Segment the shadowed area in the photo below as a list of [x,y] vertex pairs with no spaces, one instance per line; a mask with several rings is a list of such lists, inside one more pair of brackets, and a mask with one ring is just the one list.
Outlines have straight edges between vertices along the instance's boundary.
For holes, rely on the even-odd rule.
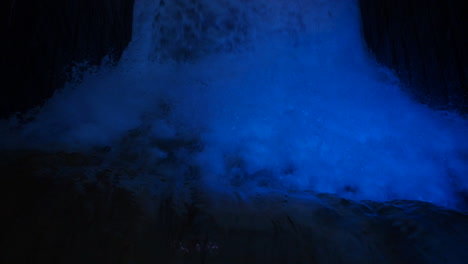
[[98,149],[86,154],[61,152],[51,153],[32,151],[28,153],[8,153],[8,157],[2,156],[1,204],[5,222],[0,245],[7,250],[0,257],[3,263],[181,263],[464,263],[467,257],[466,246],[468,242],[468,215],[423,202],[398,200],[383,203],[370,201],[351,201],[332,194],[321,194],[311,191],[289,191],[262,187],[253,192],[249,189],[236,187],[222,193],[200,187],[196,168],[188,168],[180,175],[180,167],[169,160],[160,163],[159,177],[152,179],[159,191],[155,191],[150,184],[139,185],[139,192],[121,188],[121,183],[130,179],[136,182],[146,180],[138,178],[138,171],[125,169],[125,160],[121,160],[122,167],[105,163],[111,151],[107,149]]

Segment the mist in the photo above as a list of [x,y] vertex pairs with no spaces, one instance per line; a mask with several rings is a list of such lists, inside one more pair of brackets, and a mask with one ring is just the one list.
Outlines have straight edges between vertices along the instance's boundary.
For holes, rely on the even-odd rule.
[[[455,113],[435,110],[414,101],[392,71],[378,64],[368,51],[362,38],[357,1],[347,0],[322,1],[312,0],[199,1],[195,4],[188,0],[168,1],[136,0],[132,40],[116,68],[106,64],[77,73],[78,77],[53,96],[43,107],[32,114],[31,121],[24,123],[14,118],[2,121],[2,148],[38,148],[46,150],[82,151],[100,146],[127,147],[146,154],[146,166],[150,167],[176,153],[179,161],[200,168],[203,184],[220,190],[242,188],[253,191],[268,188],[333,193],[349,199],[385,201],[396,199],[421,200],[456,209],[468,187],[468,121]],[[138,140],[127,143],[121,139],[138,130]],[[162,142],[192,142],[175,147],[164,147]]]

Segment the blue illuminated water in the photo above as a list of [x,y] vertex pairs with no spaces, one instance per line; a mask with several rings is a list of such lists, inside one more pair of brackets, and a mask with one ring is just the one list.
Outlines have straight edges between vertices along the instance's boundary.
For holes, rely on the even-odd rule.
[[335,193],[348,198],[377,200],[410,199],[429,201],[443,206],[457,207],[461,192],[468,189],[468,122],[453,113],[435,111],[410,99],[401,89],[398,79],[387,69],[378,65],[368,53],[361,36],[357,0],[294,0],[216,1],[198,1],[201,5],[191,5],[189,0],[168,1],[162,6],[158,0],[136,0],[133,39],[117,68],[102,67],[96,72],[88,72],[80,85],[69,84],[62,92],[55,95],[41,111],[35,121],[16,131],[9,142],[21,142],[43,148],[81,149],[97,145],[113,145],[131,129],[141,129],[147,140],[133,148],[151,148],[156,154],[153,160],[164,159],[166,152],[151,144],[151,139],[165,140],[180,138],[198,140],[203,147],[183,159],[187,162],[200,167],[205,183],[221,189],[232,185],[237,186],[283,188]]

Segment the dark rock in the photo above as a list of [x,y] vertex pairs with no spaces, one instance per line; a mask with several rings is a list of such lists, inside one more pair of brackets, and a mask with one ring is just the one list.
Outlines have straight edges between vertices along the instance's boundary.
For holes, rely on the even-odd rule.
[[369,48],[379,62],[394,69],[413,95],[420,101],[438,109],[455,109],[463,113],[468,113],[468,48],[466,29],[468,25],[468,20],[466,14],[465,1],[461,0],[445,1],[432,0],[428,1],[406,0],[359,0],[360,4],[363,34]]
[[[238,188],[214,190],[200,184],[198,180],[173,170],[167,174],[160,166],[158,174],[173,178],[165,184],[141,174],[131,176],[132,172],[104,165],[90,169],[85,161],[92,159],[93,153],[50,153],[36,151],[0,153],[0,206],[4,223],[1,227],[0,246],[4,250],[0,256],[0,263],[240,263],[399,263],[465,263],[468,256],[468,215],[419,201],[397,200],[386,202],[366,201],[358,202],[344,199],[332,194],[319,194],[309,191],[286,191],[269,188]],[[118,174],[130,184],[112,182]],[[70,167],[78,174],[69,174]],[[82,181],[79,175],[88,175]],[[269,172],[261,171],[259,177]],[[48,171],[44,175],[37,171]]]
[[0,65],[2,69],[2,89],[0,95],[0,119],[18,112],[23,112],[43,103],[58,89],[62,87],[66,80],[74,63],[80,63],[86,60],[91,65],[98,65],[107,54],[114,61],[118,60],[123,50],[131,39],[133,8],[133,0],[49,0],[39,1],[29,0],[23,1],[7,0],[2,2],[2,20],[0,24],[0,33],[2,37]]

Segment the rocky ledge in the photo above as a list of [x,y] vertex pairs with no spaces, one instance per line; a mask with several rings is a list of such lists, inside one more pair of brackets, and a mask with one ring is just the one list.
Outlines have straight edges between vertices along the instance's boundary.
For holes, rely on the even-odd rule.
[[85,153],[71,152],[16,151],[1,154],[0,167],[2,172],[0,196],[3,220],[0,259],[2,263],[234,263],[457,263],[465,263],[468,258],[468,214],[441,208],[429,203],[399,200],[384,203],[369,201],[351,201],[329,194],[320,194],[310,191],[284,190],[260,187],[253,190],[245,187],[213,188],[203,184],[196,168],[182,165],[173,157],[168,157],[154,165],[149,173],[141,162],[135,167],[134,155],[124,150],[118,151],[103,147]]

